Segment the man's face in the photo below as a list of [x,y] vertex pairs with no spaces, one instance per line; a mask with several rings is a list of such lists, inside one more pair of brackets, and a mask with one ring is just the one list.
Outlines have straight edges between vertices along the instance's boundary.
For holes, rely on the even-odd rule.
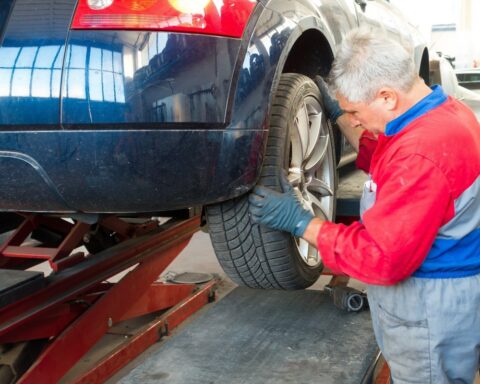
[[355,126],[361,126],[371,132],[377,134],[385,132],[386,123],[391,120],[390,116],[391,114],[391,104],[385,100],[386,99],[379,94],[371,103],[357,102],[350,102],[347,98],[340,94],[337,95],[340,107],[350,119],[351,124]]

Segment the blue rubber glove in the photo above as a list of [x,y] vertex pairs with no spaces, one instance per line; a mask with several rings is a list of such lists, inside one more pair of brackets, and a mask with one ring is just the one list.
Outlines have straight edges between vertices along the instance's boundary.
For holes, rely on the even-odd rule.
[[283,193],[275,191],[266,187],[256,186],[249,198],[251,219],[256,223],[264,225],[271,228],[292,233],[295,237],[301,237],[304,233],[308,225],[313,218],[313,214],[303,208],[285,174],[282,172],[280,178]]
[[328,87],[324,80],[319,76],[315,76],[314,80],[319,89],[321,93],[326,114],[329,119],[334,123],[335,123],[340,116],[344,114],[344,111],[340,108],[337,100],[331,97],[329,92]]

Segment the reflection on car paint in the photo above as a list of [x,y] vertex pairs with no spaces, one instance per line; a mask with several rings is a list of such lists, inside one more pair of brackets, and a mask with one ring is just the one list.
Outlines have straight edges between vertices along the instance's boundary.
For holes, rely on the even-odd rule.
[[[0,120],[0,124],[13,127],[12,129],[32,129],[36,126],[46,126],[50,129],[59,129],[61,74],[64,56],[64,47],[68,31],[68,27],[75,5],[75,0],[43,0],[35,3],[33,8],[31,0],[16,0],[7,22],[0,27],[4,34],[0,54]],[[5,11],[5,1],[1,0],[0,10]]]
[[36,97],[49,98],[58,96],[60,87],[60,82],[63,54],[63,46],[55,45],[50,46],[10,47],[6,47],[0,48],[0,77],[4,79],[10,79],[10,82],[0,82],[0,96]]
[[66,66],[68,69],[65,93],[67,98],[76,99],[87,99],[91,101],[121,103],[125,103],[125,97],[123,83],[123,65],[121,52],[108,49],[71,44],[68,48],[67,53],[67,62]]
[[161,32],[113,31],[73,31],[68,46],[64,79],[63,106],[63,122],[67,128],[71,124],[124,123],[219,123],[224,122],[226,102],[236,56],[240,44],[238,40],[226,38],[218,39],[205,36]]

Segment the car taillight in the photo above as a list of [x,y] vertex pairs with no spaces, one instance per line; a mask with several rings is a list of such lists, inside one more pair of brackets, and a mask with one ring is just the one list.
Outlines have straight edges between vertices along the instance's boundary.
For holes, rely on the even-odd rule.
[[73,18],[72,29],[113,29],[174,31],[207,34],[236,37],[241,37],[248,20],[257,2],[256,0],[78,0],[78,4]]

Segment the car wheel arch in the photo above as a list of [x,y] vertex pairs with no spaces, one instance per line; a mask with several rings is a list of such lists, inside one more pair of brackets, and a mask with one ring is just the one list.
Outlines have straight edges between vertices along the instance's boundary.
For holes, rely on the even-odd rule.
[[[307,40],[311,41],[314,35],[321,41],[321,46],[327,54],[328,59],[324,61],[329,63],[323,66],[328,71],[333,61],[333,48],[335,45],[333,35],[324,19],[322,15],[304,15],[299,20],[285,19],[281,26],[276,28],[278,34],[282,36],[281,47],[281,51],[276,57],[268,56],[269,62],[269,67],[264,76],[263,88],[255,91],[264,95],[268,94],[268,102],[272,102],[272,96],[275,92],[279,84],[281,75],[286,72],[303,74],[312,78],[315,73],[310,69],[304,70],[292,70],[292,60],[289,60],[299,43]],[[248,68],[248,62],[252,56],[258,55],[260,50],[258,46],[263,44],[255,44],[266,31],[259,31],[258,27],[253,29],[246,47],[240,51],[236,61],[237,61],[234,79],[230,87],[228,102],[225,119],[226,122],[232,122],[234,126],[241,128],[241,125],[237,124],[238,118],[235,114],[238,113],[238,99],[241,98],[239,88],[241,88],[241,76],[242,68]],[[279,17],[285,17],[268,8],[264,8],[262,13],[255,21],[256,25],[261,25],[274,16]],[[264,114],[268,116],[269,111]],[[262,60],[266,60],[265,56]],[[320,73],[323,75],[327,73]]]
[[[290,36],[288,47],[284,52],[283,56],[278,64],[273,83],[270,91],[269,106],[276,92],[282,74],[287,73],[297,73],[312,78],[316,75],[327,76],[330,71],[334,58],[333,48],[334,46],[332,35],[326,29],[312,28],[313,23],[311,19],[305,19]],[[335,145],[339,144],[340,131],[334,124],[332,127],[334,134]],[[310,44],[317,39],[320,42],[317,50],[308,49]],[[270,110],[268,110],[267,119],[270,115]],[[268,119],[265,124],[268,126]]]
[[[320,25],[318,25],[318,18],[305,18],[291,32],[277,63],[270,92],[270,99],[275,92],[279,84],[282,73],[297,73],[305,75],[312,78],[315,74],[327,75],[333,62],[333,49],[334,45],[332,36],[328,30]],[[320,39],[320,51],[326,55],[324,60],[320,57],[316,57],[317,52],[310,50],[306,50],[304,47],[316,39]],[[315,61],[322,61],[323,66],[321,74],[316,72],[313,63]],[[303,56],[299,61],[295,56],[302,52],[309,56]],[[297,65],[301,60],[303,65]]]
[[[312,78],[318,73],[322,75],[327,75],[331,67],[333,60],[332,38],[327,29],[320,29],[318,22],[315,28],[305,28],[314,24],[314,20],[308,18],[303,20],[301,24],[290,30],[288,35],[284,34],[285,40],[281,53],[276,57],[274,62],[269,62],[270,70],[265,72],[262,85],[255,91],[255,95],[249,96],[258,97],[261,102],[254,104],[258,106],[256,113],[261,115],[257,117],[255,129],[265,129],[265,140],[260,158],[262,158],[266,147],[266,138],[268,134],[269,120],[272,101],[276,93],[282,74],[287,72],[302,74]],[[231,105],[230,114],[228,121],[231,128],[253,128],[246,123],[244,116],[254,112],[241,107],[239,100],[241,96],[241,81],[240,74],[236,80],[237,84],[231,88],[234,92],[229,96],[233,98]],[[240,66],[245,62],[247,57],[256,51],[254,43],[250,43],[243,56],[237,60]],[[319,49],[313,55],[312,50],[307,50],[306,45],[317,39],[320,43]],[[294,57],[301,55],[300,61]]]

